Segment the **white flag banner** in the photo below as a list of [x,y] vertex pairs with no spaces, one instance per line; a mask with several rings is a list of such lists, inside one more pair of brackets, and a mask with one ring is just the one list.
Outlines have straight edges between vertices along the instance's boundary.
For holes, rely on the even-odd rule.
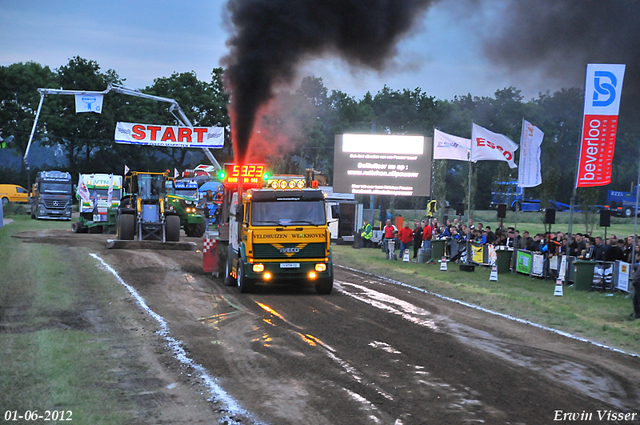
[[75,101],[76,113],[89,112],[102,113],[103,98],[103,94],[75,94]]
[[178,168],[174,168],[174,178],[178,178],[179,177],[179,173],[177,169]]
[[473,162],[484,160],[506,161],[512,169],[517,167],[514,161],[514,152],[518,149],[518,145],[507,137],[503,135],[496,133],[490,131],[473,123],[472,131],[471,158]]
[[113,194],[113,185],[114,181],[113,174],[111,174],[109,180],[108,196],[107,200],[107,204],[109,208],[112,206]]
[[541,155],[541,146],[544,134],[540,129],[523,119],[520,147],[520,153],[518,175],[518,186],[522,188],[539,186],[542,182],[540,157]]
[[128,166],[125,163],[124,172],[125,176],[127,175],[130,170]]
[[77,194],[80,198],[82,203],[90,203],[91,198],[90,195],[89,191],[84,182],[82,182],[78,185],[77,190]]
[[469,159],[469,154],[471,147],[471,139],[468,139],[448,134],[434,128],[434,154],[433,159],[446,159],[468,161]]

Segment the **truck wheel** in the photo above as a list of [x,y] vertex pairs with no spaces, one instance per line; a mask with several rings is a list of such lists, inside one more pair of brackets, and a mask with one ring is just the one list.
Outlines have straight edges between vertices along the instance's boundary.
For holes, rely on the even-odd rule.
[[82,227],[83,227],[81,222],[73,222],[71,226],[72,232],[75,233],[81,233],[82,231]]
[[2,200],[2,204],[4,205],[8,204],[9,200],[7,197],[3,197]]
[[227,257],[225,263],[226,264],[225,268],[224,285],[227,286],[233,286],[235,282],[231,274],[232,268],[233,255],[232,252],[231,245],[229,245],[227,249]]
[[166,240],[171,241],[178,242],[180,239],[180,220],[179,216],[174,215],[166,216],[165,224],[166,226]]
[[331,293],[333,286],[333,278],[332,276],[327,278],[322,278],[317,281],[315,285],[316,291],[318,294],[327,295]]
[[629,218],[633,216],[633,211],[632,207],[626,207],[623,212],[625,218]]
[[119,217],[117,227],[117,239],[122,240],[133,240],[135,235],[135,216],[132,214],[121,214]]
[[238,289],[240,293],[248,293],[252,291],[254,287],[254,281],[251,279],[245,276],[244,266],[240,258],[238,259],[237,276],[237,283]]
[[327,295],[331,293],[333,286],[333,266],[331,262],[329,269],[331,276],[323,278],[319,278],[316,282],[315,286],[317,294]]

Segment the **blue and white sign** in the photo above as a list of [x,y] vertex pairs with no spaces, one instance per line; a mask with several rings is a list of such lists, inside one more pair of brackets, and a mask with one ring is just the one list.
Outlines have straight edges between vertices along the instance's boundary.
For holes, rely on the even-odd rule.
[[587,69],[585,89],[585,100],[584,115],[618,115],[625,68],[625,64],[588,64]]
[[76,113],[90,112],[102,113],[103,98],[103,94],[97,94],[91,93],[89,94],[75,94],[75,99]]

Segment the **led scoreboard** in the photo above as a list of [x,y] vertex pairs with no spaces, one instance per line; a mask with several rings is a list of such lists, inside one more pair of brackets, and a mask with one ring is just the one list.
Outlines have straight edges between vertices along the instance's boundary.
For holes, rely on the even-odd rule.
[[246,164],[242,165],[238,164],[224,164],[224,170],[223,185],[230,186],[241,185],[245,188],[252,187],[263,187],[263,181],[266,177],[265,168],[265,164]]

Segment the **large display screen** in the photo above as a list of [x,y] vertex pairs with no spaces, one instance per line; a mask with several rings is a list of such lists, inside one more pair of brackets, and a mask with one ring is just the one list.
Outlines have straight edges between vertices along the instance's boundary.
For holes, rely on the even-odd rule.
[[433,142],[431,138],[419,136],[384,135],[368,134],[344,134],[335,136],[333,192],[360,194],[408,196],[430,196]]

